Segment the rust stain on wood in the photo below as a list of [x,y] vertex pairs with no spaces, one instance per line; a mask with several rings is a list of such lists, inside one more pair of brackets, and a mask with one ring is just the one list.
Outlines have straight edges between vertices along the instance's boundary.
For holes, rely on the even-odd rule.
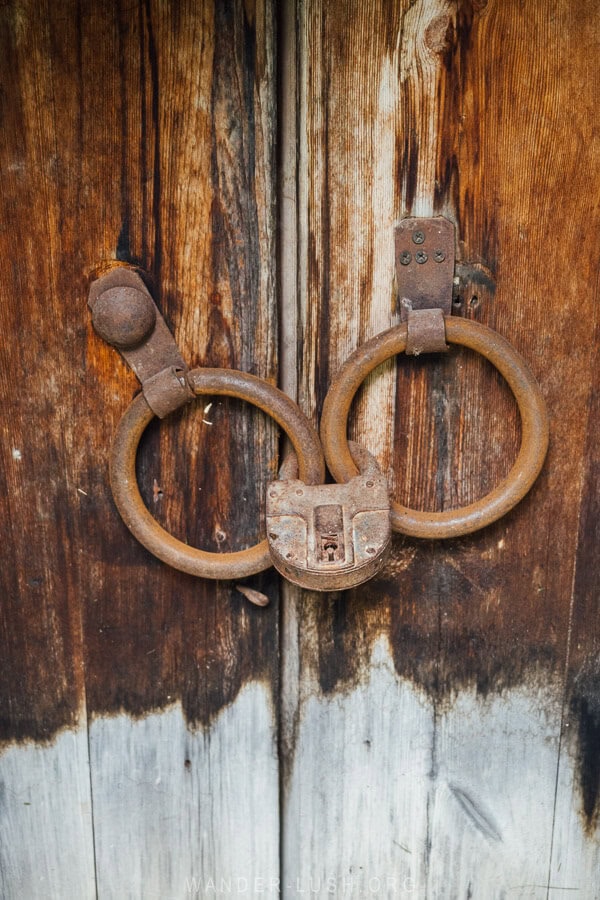
[[[274,601],[268,611],[250,606],[232,585],[201,582],[167,569],[142,550],[118,519],[108,488],[107,451],[117,421],[138,385],[116,355],[92,333],[85,304],[88,274],[115,259],[141,267],[188,363],[233,366],[274,380],[277,368],[273,215],[274,147],[273,20],[269,3],[161,4],[143,0],[127,10],[87,0],[41,11],[33,2],[4,4],[0,13],[2,135],[0,139],[1,247],[6,264],[0,284],[2,331],[10,337],[0,349],[0,376],[5,400],[2,532],[5,551],[0,618],[4,660],[0,691],[0,740],[49,740],[59,728],[75,724],[83,699],[90,714],[126,711],[138,715],[180,699],[191,723],[208,722],[252,678],[277,683],[277,581],[270,573],[250,580],[248,586]],[[214,402],[206,422],[207,399],[150,431],[139,455],[139,479],[146,502],[163,525],[201,547],[218,550],[255,543],[264,486],[276,471],[276,430],[267,418],[241,404]]]
[[[579,736],[582,810],[588,824],[596,821],[600,778],[597,660],[598,655],[596,571],[597,417],[593,415],[595,301],[590,288],[597,266],[591,237],[600,225],[594,201],[598,179],[597,89],[590,89],[574,108],[572,98],[581,83],[595,83],[588,64],[600,48],[600,33],[593,9],[565,1],[549,11],[513,3],[396,3],[382,7],[357,3],[311,3],[302,20],[307,117],[305,149],[300,171],[304,182],[306,247],[307,325],[300,362],[303,404],[317,411],[325,392],[323,359],[331,375],[361,340],[392,324],[398,312],[392,299],[393,221],[403,215],[445,214],[457,222],[459,260],[468,264],[454,311],[498,329],[528,358],[541,383],[552,417],[551,449],[544,472],[526,501],[499,523],[472,537],[434,544],[397,538],[387,570],[377,581],[341,597],[301,599],[298,612],[305,626],[300,642],[304,678],[326,693],[348,689],[365,675],[375,638],[388,635],[398,673],[426,689],[440,703],[473,684],[482,694],[562,676],[568,665],[566,695]],[[486,362],[464,351],[441,359],[403,360],[374,374],[356,401],[351,436],[375,452],[391,479],[396,498],[416,508],[442,509],[462,505],[482,496],[506,475],[519,446],[518,413],[504,383]],[[569,623],[576,564],[573,639],[569,649]]]

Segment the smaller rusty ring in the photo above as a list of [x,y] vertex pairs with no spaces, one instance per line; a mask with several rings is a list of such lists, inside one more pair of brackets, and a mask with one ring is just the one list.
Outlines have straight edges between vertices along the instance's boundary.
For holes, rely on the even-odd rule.
[[[234,552],[216,553],[193,548],[173,536],[159,525],[143,502],[137,482],[136,469],[136,455],[141,436],[154,416],[143,395],[139,394],[130,404],[119,423],[113,444],[110,463],[110,480],[114,499],[123,521],[136,538],[154,555],[175,569],[200,577],[225,580],[249,576],[269,568],[272,563],[266,538],[250,548]],[[325,474],[323,455],[316,431],[295,403],[282,392],[262,379],[239,371],[219,369],[196,369],[188,372],[188,380],[196,395],[227,396],[239,398],[259,408],[275,420],[288,436],[297,455],[300,477],[308,484],[323,483]]]
[[[439,512],[416,511],[392,502],[392,529],[414,537],[438,539],[469,534],[494,522],[515,506],[530,489],[542,468],[548,447],[549,425],[545,402],[535,378],[524,359],[505,338],[486,326],[464,319],[445,317],[446,338],[449,343],[462,345],[479,353],[488,359],[505,378],[517,401],[522,422],[522,437],[520,451],[514,464],[507,476],[495,489],[478,501],[462,508]],[[351,456],[346,435],[348,414],[356,392],[368,374],[384,361],[406,349],[407,326],[403,324],[380,334],[362,346],[350,356],[334,380],[325,399],[321,421],[321,438],[328,467],[338,482],[346,482],[356,475],[357,470]]]

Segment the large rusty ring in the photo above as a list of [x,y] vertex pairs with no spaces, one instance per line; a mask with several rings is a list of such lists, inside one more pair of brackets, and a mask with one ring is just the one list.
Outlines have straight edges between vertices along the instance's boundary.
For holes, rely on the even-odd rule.
[[[545,403],[539,387],[526,362],[507,340],[490,328],[469,320],[445,317],[446,340],[452,344],[459,344],[479,353],[489,360],[504,377],[512,391],[519,407],[522,429],[521,447],[516,460],[508,475],[495,489],[478,501],[462,508],[439,512],[416,511],[393,502],[391,515],[393,530],[419,538],[441,539],[468,534],[486,526],[503,516],[521,500],[532,486],[542,468],[548,447],[549,425]],[[346,435],[348,414],[356,392],[368,374],[384,361],[406,349],[407,325],[403,324],[375,337],[352,354],[337,375],[326,397],[321,422],[321,438],[328,467],[337,481],[347,482],[358,473],[350,452]]]
[[[242,578],[262,571],[273,565],[266,539],[251,547],[237,552],[215,553],[194,548],[177,539],[160,526],[144,504],[138,487],[136,473],[136,454],[142,434],[154,416],[143,395],[139,394],[131,403],[120,421],[113,444],[110,463],[110,479],[114,499],[123,520],[135,537],[153,554],[167,564],[181,571],[204,578],[217,579]],[[295,403],[278,389],[261,379],[238,371],[208,368],[191,370],[187,374],[189,382],[196,395],[216,395],[236,397],[252,404],[262,410],[275,420],[289,437],[297,457],[300,476],[308,485],[324,482],[324,459],[316,431]]]

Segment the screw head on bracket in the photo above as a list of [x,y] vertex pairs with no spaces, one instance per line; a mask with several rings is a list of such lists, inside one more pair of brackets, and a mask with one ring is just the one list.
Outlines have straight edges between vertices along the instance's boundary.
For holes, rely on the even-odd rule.
[[425,235],[423,231],[418,230],[413,233],[412,239],[414,243],[418,245],[423,243],[425,239]]
[[427,262],[428,256],[426,252],[422,250],[419,250],[415,255],[415,259],[418,264],[423,264]]
[[92,320],[94,328],[101,337],[115,347],[124,349],[133,348],[142,342],[154,329],[156,321],[156,311],[150,296],[132,287],[122,286],[107,289],[99,296],[93,307]]
[[399,257],[399,262],[400,260],[401,265],[405,266],[410,264],[412,257],[411,253],[407,251],[402,251]]
[[444,261],[445,259],[445,253],[440,249],[436,249],[434,252],[434,260],[439,263]]

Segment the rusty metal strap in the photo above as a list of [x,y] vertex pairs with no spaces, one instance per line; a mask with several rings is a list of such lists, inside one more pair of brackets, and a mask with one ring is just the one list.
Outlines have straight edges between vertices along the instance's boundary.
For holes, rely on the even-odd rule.
[[425,353],[447,352],[444,317],[451,314],[455,251],[455,233],[454,224],[443,216],[426,218],[407,217],[399,222],[395,228],[396,282],[401,320],[407,322],[406,354],[416,356]]
[[194,392],[188,381],[188,368],[170,331],[142,279],[136,271],[120,265],[99,278],[91,285],[88,304],[92,311],[93,325],[102,338],[117,348],[141,383],[144,396],[153,413],[161,418],[195,398]]
[[446,342],[446,334],[444,316],[442,309],[424,309],[422,310],[412,310],[408,312],[407,327],[406,354],[417,356],[423,353],[447,352],[449,348]]
[[451,221],[441,216],[426,218],[408,217],[400,220],[395,229],[396,288],[401,321],[407,321],[410,310],[441,308],[446,316],[451,314],[452,293],[455,259],[455,227]]
[[194,393],[188,382],[186,372],[171,366],[146,380],[142,385],[143,394],[148,404],[156,416],[163,419],[171,412],[194,399]]

